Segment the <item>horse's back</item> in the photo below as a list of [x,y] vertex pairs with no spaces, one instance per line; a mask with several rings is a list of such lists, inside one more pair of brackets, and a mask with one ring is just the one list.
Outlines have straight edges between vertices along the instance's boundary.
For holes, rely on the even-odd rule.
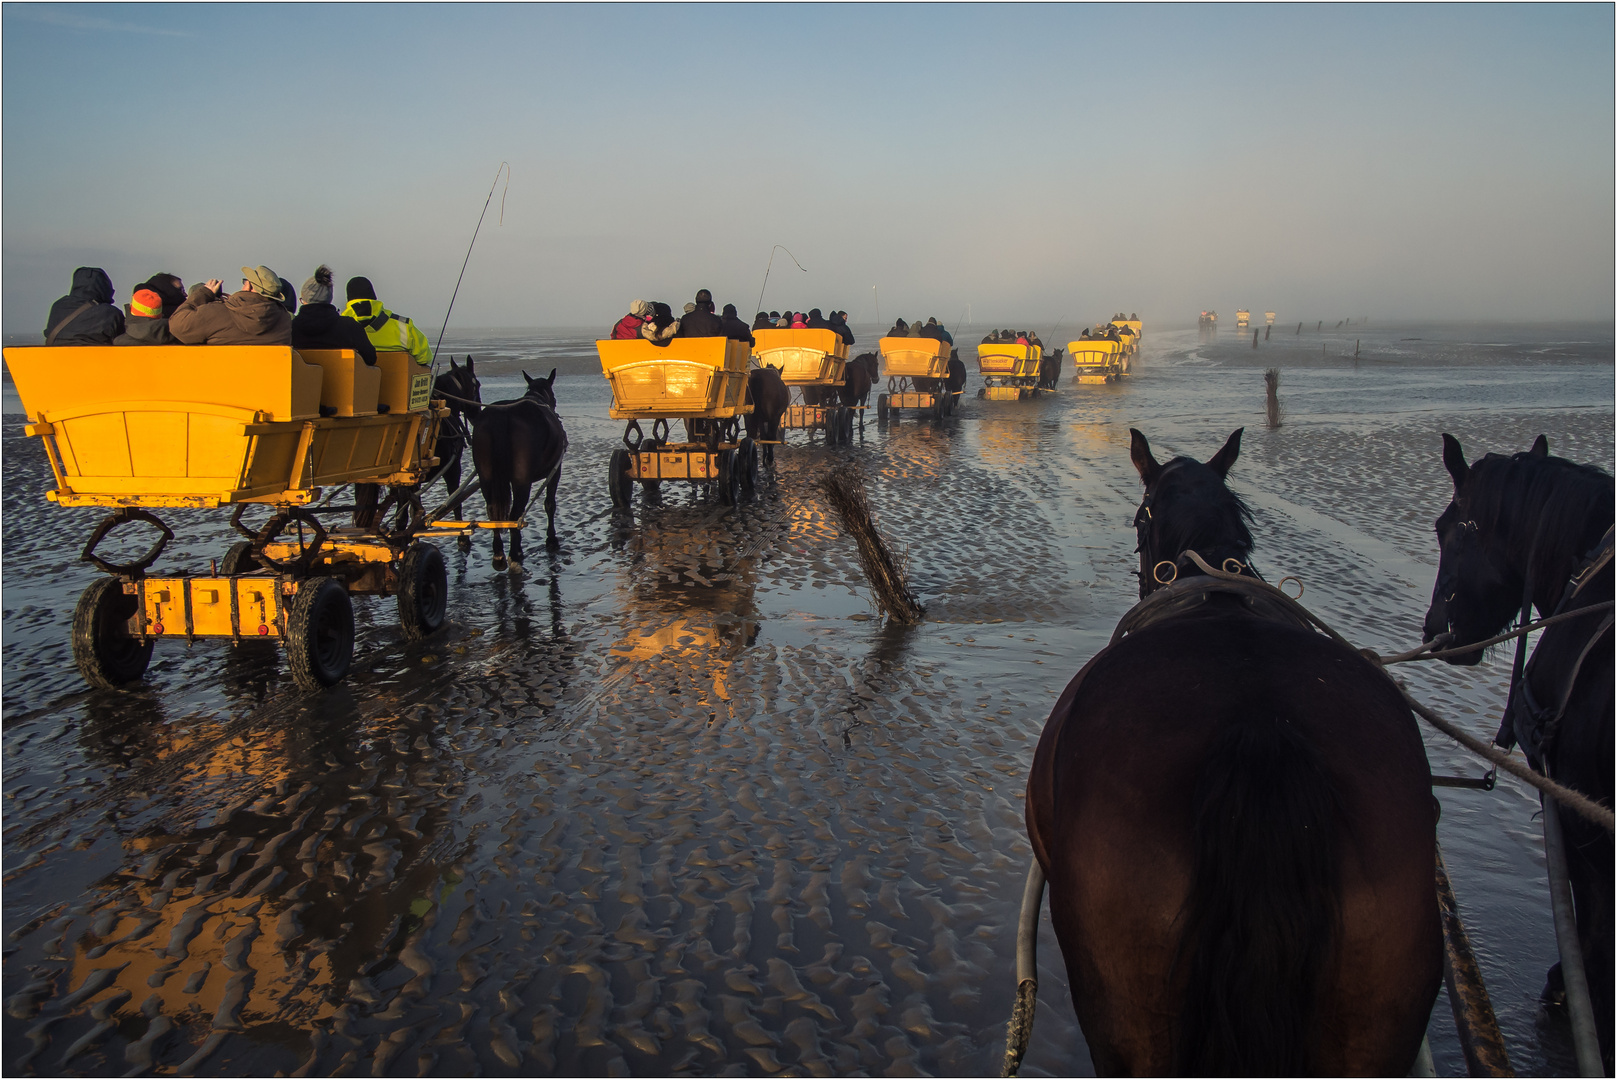
[[[1219,825],[1198,819],[1211,805],[1247,819],[1233,822],[1223,843],[1246,846],[1261,879],[1264,854],[1279,860],[1294,816],[1315,813],[1338,840],[1331,887],[1339,892],[1331,978],[1318,986],[1318,1036],[1306,1060],[1318,1071],[1357,1072],[1407,1068],[1421,1035],[1440,972],[1440,935],[1433,882],[1435,816],[1425,753],[1412,716],[1392,683],[1355,653],[1309,630],[1237,616],[1181,618],[1140,629],[1094,659],[1066,689],[1041,738],[1028,788],[1028,827],[1049,879],[1052,916],[1067,960],[1079,1015],[1101,1071],[1183,1071],[1176,1054],[1191,976],[1191,944],[1180,950],[1198,874],[1198,854]],[[1243,779],[1213,772],[1239,770],[1230,746],[1247,734],[1265,746],[1256,760],[1284,763]],[[1233,783],[1247,787],[1221,802],[1207,791]],[[1292,849],[1306,862],[1309,837],[1297,834]],[[1275,795],[1285,780],[1301,809]]]

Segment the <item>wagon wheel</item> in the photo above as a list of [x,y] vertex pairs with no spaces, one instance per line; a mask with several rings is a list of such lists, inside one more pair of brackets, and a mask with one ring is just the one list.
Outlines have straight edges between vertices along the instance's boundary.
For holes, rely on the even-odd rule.
[[717,453],[717,480],[719,501],[724,505],[734,505],[739,501],[740,491],[740,471],[735,450],[724,450]]
[[944,415],[944,407],[942,395],[934,390],[932,397],[931,420],[935,423],[941,422]]
[[630,453],[625,449],[620,448],[612,451],[609,461],[608,487],[613,507],[619,509],[626,509],[630,506],[633,480]]
[[302,580],[290,607],[287,620],[287,647],[289,664],[294,680],[303,689],[313,691],[334,685],[345,677],[351,664],[354,640],[354,624],[351,600],[342,583],[333,577],[319,576]]
[[984,387],[980,387],[976,394],[979,399],[986,399],[986,386]]
[[877,399],[877,414],[878,422],[884,423],[888,420],[889,412],[889,395],[886,393],[880,393]]
[[223,576],[232,577],[253,572],[262,568],[262,564],[252,554],[253,545],[251,541],[239,541],[230,547],[220,563],[220,572]]
[[83,591],[74,612],[71,642],[73,655],[80,674],[90,685],[104,689],[118,689],[140,678],[148,666],[154,647],[154,641],[141,642],[128,633],[128,620],[135,614],[138,604],[137,597],[124,594],[121,580],[101,577]]
[[842,441],[844,446],[852,446],[854,431],[855,409],[846,406],[842,411],[843,415],[842,434]]
[[445,620],[447,605],[447,572],[442,554],[436,546],[419,540],[410,544],[401,560],[399,572],[400,585],[397,597],[400,623],[406,639],[413,641],[424,640],[441,628]]
[[741,440],[738,451],[738,459],[741,490],[749,496],[755,492],[758,485],[759,473],[759,457],[758,446],[750,436]]

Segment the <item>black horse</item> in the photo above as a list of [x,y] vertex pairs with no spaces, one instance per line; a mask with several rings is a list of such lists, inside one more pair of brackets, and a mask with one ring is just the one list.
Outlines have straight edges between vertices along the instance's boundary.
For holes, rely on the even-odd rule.
[[[1113,643],[1086,664],[1058,700],[1039,743],[1027,788],[1027,831],[1048,881],[1051,916],[1064,955],[1077,1013],[1098,1073],[1148,1075],[1406,1074],[1419,1049],[1442,975],[1441,930],[1434,886],[1435,816],[1427,761],[1414,719],[1394,684],[1365,658],[1312,628],[1254,577],[1247,509],[1224,482],[1238,455],[1240,431],[1206,464],[1184,456],[1158,464],[1144,436],[1133,430],[1131,456],[1146,486],[1137,525],[1143,602],[1126,616]],[[1211,579],[1188,557],[1191,550],[1235,579]]]
[[[546,379],[535,379],[522,372],[528,388],[523,398],[487,404],[475,418],[472,436],[473,457],[490,521],[515,521],[526,511],[533,483],[544,482],[548,548],[559,545],[554,523],[556,492],[568,440],[556,410],[555,368]],[[506,568],[502,530],[493,530],[493,568]],[[522,536],[519,528],[511,533],[511,563],[514,570],[522,567]]]
[[440,426],[433,454],[440,460],[447,491],[452,494],[459,488],[463,453],[470,440],[471,422],[481,409],[480,382],[475,374],[473,357],[469,355],[465,367],[458,366],[451,355],[449,370],[437,376],[434,382],[433,395],[446,401],[452,415]]
[[[1441,556],[1432,602],[1423,624],[1427,641],[1449,633],[1448,649],[1495,637],[1517,614],[1547,616],[1613,601],[1614,576],[1609,554],[1614,513],[1614,479],[1597,468],[1550,456],[1546,438],[1541,434],[1528,451],[1508,456],[1490,453],[1469,466],[1458,440],[1443,434],[1443,461],[1454,485],[1453,499],[1436,522]],[[1495,742],[1507,749],[1519,742],[1532,766],[1608,807],[1613,800],[1614,725],[1612,619],[1609,608],[1545,628],[1511,693],[1506,716]],[[1559,813],[1585,966],[1607,1072],[1612,1065],[1614,848],[1612,834],[1562,806]],[[1551,971],[1544,996],[1554,1000],[1561,980],[1558,966]],[[1454,664],[1477,664],[1483,655],[1480,650],[1448,658]]]
[[748,435],[761,449],[761,462],[772,467],[774,460],[774,445],[782,439],[781,418],[789,405],[790,397],[779,368],[766,365],[750,372],[748,380],[748,394],[753,410],[745,416],[745,425]]
[[1038,385],[1041,389],[1054,390],[1058,387],[1062,363],[1063,349],[1058,348],[1053,353],[1041,354]]

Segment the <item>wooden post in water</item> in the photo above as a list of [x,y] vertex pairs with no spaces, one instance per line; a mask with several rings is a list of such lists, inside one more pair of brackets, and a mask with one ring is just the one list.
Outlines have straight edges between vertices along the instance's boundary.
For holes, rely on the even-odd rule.
[[1255,350],[1258,346],[1258,330],[1254,327],[1253,334],[1252,346]]
[[1278,368],[1270,368],[1265,371],[1264,378],[1266,390],[1266,426],[1271,429],[1276,429],[1282,425],[1282,416],[1280,404],[1278,400],[1278,387],[1280,379],[1280,372]]
[[1322,320],[1318,323],[1316,328],[1317,332],[1322,332]]
[[1270,336],[1270,332],[1273,327],[1267,324],[1264,330],[1264,340],[1268,341]]
[[1300,321],[1297,327],[1296,336],[1300,336],[1301,331],[1303,323]]

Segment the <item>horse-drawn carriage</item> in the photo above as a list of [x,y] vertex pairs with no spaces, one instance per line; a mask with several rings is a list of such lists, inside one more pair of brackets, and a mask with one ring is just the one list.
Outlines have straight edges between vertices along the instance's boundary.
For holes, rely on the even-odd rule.
[[[609,416],[627,421],[622,448],[613,451],[609,465],[609,490],[615,507],[629,506],[634,482],[639,481],[647,494],[654,495],[665,480],[716,484],[720,500],[729,505],[757,484],[758,450],[752,439],[740,435],[741,418],[752,410],[746,396],[749,352],[745,342],[719,337],[690,337],[658,345],[644,339],[598,340],[597,351],[614,396]],[[685,441],[671,441],[670,422],[682,420],[686,433]],[[641,427],[642,420],[652,423],[649,438]]]
[[1250,319],[1250,311],[1245,309],[1238,309],[1236,313],[1236,326],[1238,330],[1244,329],[1249,325]]
[[1039,388],[1042,351],[1041,346],[1011,342],[985,342],[978,346],[979,369],[985,384],[979,391],[978,397],[990,400],[1013,400],[1033,396]]
[[[430,375],[403,352],[381,352],[373,368],[349,350],[297,350],[282,346],[215,346],[6,348],[3,353],[29,421],[26,432],[41,439],[56,483],[46,497],[62,506],[113,508],[91,535],[81,557],[107,574],[82,593],[74,615],[72,645],[77,668],[90,684],[113,689],[141,678],[159,638],[275,639],[284,645],[294,679],[307,690],[332,685],[347,675],[355,637],[351,594],[395,595],[404,636],[419,640],[438,630],[446,617],[447,581],[444,560],[429,538],[464,535],[471,522],[428,522],[417,491],[438,459],[431,456],[440,420],[449,411],[431,398]],[[227,508],[231,527],[243,537],[202,573],[152,577],[148,572],[174,534],[153,508]],[[387,497],[361,509],[362,526],[336,526],[319,517],[356,510],[319,503],[324,489],[350,484],[386,485]],[[159,529],[160,537],[142,558],[121,564],[110,562],[95,550],[115,529],[138,520]],[[242,522],[248,505],[274,508],[256,530]]]
[[1127,355],[1122,341],[1105,338],[1081,338],[1069,342],[1067,348],[1075,367],[1075,379],[1081,384],[1103,384],[1115,381],[1127,370]]
[[887,379],[888,389],[877,396],[878,419],[897,418],[904,409],[919,410],[938,420],[954,411],[960,389],[948,384],[952,345],[942,339],[926,337],[882,337],[879,342],[882,375]]
[[1123,353],[1126,358],[1137,354],[1142,333],[1143,324],[1141,320],[1134,318],[1114,318],[1110,323],[1111,327],[1116,327],[1123,345]]
[[781,417],[780,426],[783,430],[824,430],[827,443],[834,445],[848,443],[852,437],[856,415],[865,406],[841,404],[840,394],[845,384],[848,359],[847,345],[836,331],[824,328],[804,329],[765,329],[753,330],[755,342],[752,352],[758,366],[778,369],[792,399]]

